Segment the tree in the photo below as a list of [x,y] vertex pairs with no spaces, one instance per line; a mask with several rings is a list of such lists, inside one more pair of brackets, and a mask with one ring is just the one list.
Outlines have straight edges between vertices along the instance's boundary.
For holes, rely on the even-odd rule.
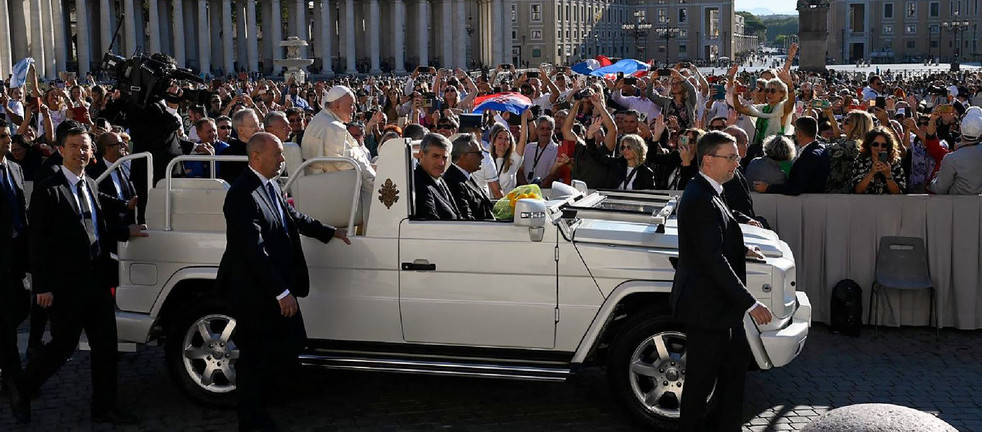
[[766,25],[756,16],[749,12],[743,11],[738,11],[736,14],[744,17],[744,35],[756,35],[763,39],[768,29]]

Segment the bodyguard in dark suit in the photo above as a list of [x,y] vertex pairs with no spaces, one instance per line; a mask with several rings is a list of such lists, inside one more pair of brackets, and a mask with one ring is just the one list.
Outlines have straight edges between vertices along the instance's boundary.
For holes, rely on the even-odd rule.
[[296,298],[306,296],[309,291],[309,276],[300,241],[301,234],[326,242],[336,237],[349,244],[345,230],[327,226],[300,213],[286,203],[276,183],[270,180],[279,175],[280,164],[284,161],[282,143],[272,134],[258,133],[250,139],[247,150],[249,158],[248,166],[229,189],[223,208],[227,226],[227,247],[220,264],[217,281],[220,292],[228,299],[237,321],[235,340],[240,350],[240,357],[236,365],[239,397],[238,417],[240,430],[275,430],[275,425],[265,411],[266,402],[278,373],[293,366],[306,343],[306,333]]
[[451,166],[444,175],[443,179],[451,193],[462,219],[471,220],[493,220],[492,210],[493,206],[491,199],[485,190],[476,183],[471,174],[481,169],[481,164],[484,152],[483,147],[473,134],[468,133],[459,135],[453,142],[453,148],[451,155],[453,162]]
[[452,145],[446,137],[435,133],[428,133],[423,138],[420,145],[419,162],[414,171],[415,210],[414,219],[449,220],[459,220],[463,218],[449,188],[443,178]]
[[[686,431],[740,431],[744,375],[752,357],[741,320],[748,311],[759,324],[767,324],[772,318],[767,307],[757,302],[746,286],[746,257],[763,258],[758,249],[747,250],[739,224],[720,196],[723,184],[732,178],[740,160],[733,136],[712,130],[699,140],[697,150],[700,171],[687,186],[678,205],[679,259],[670,299],[674,316],[686,326],[687,346],[686,381],[680,407],[682,429]],[[714,383],[719,412],[706,420],[706,400],[713,390]]]
[[[126,165],[121,165],[98,185],[99,190],[103,199],[127,202],[127,206],[122,207],[116,212],[107,212],[106,217],[110,225],[120,225],[124,226],[135,222],[136,208],[138,200],[135,187],[129,176],[130,170]],[[101,175],[115,162],[128,153],[126,146],[118,134],[111,132],[105,132],[96,140],[97,144],[99,159],[86,167],[86,173],[90,178],[95,179]],[[118,286],[119,280],[118,259],[109,259],[103,269],[106,281],[112,287]],[[111,257],[117,253],[117,246],[116,242],[110,242],[108,251]],[[112,206],[112,203],[103,202],[103,207]]]
[[800,144],[804,142],[808,144],[799,147],[798,156],[791,168],[787,184],[769,185],[767,183],[758,181],[754,183],[754,189],[758,192],[777,193],[787,195],[799,195],[805,193],[824,193],[831,168],[830,156],[824,145],[816,140],[818,126],[816,118],[804,116],[795,120],[795,141]]
[[28,268],[27,250],[28,222],[24,192],[24,176],[21,168],[17,163],[6,157],[11,148],[11,137],[9,127],[5,120],[0,119],[0,252],[0,368],[3,374],[4,387],[10,388],[21,372],[20,356],[17,346],[17,328],[27,316],[29,311],[30,293],[25,289],[23,281]]
[[34,291],[39,305],[50,309],[52,340],[30,359],[25,371],[10,395],[13,411],[19,422],[30,421],[30,396],[74,353],[83,329],[92,348],[91,363],[93,393],[91,406],[92,422],[129,423],[132,417],[116,408],[117,352],[117,338],[114,301],[109,286],[100,270],[108,258],[109,242],[125,241],[134,236],[147,236],[142,225],[125,226],[113,225],[107,214],[119,210],[125,203],[102,195],[93,180],[85,175],[83,168],[93,157],[90,137],[85,129],[78,128],[65,131],[62,150],[64,160],[61,170],[35,186],[29,212],[31,265]]

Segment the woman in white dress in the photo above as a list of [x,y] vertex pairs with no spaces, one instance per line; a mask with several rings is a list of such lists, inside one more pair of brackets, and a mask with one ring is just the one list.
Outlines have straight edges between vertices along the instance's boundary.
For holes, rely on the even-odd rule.
[[500,187],[503,194],[506,194],[517,186],[517,172],[522,168],[525,143],[517,144],[509,129],[502,124],[497,123],[492,126],[489,134],[490,152],[497,168]]

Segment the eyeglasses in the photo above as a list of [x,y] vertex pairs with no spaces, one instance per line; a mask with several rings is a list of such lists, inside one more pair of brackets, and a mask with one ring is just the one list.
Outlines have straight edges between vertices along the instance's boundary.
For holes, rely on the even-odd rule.
[[781,91],[781,90],[774,88],[768,88],[764,90],[766,94],[767,93],[777,93]]
[[873,141],[870,147],[873,148],[885,148],[883,149],[889,148],[889,144],[887,142],[877,141]]
[[233,128],[230,126],[219,126],[218,129],[223,130],[230,130]]
[[742,158],[738,155],[734,154],[735,155],[725,155],[707,154],[710,156],[718,158],[725,159],[731,163],[735,163],[740,162]]
[[628,145],[623,145],[619,146],[619,148],[621,151],[628,150],[632,150],[632,147]]

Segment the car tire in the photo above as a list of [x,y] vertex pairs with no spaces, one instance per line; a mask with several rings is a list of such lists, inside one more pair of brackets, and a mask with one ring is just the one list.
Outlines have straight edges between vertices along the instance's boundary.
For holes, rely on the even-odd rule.
[[[621,406],[626,409],[633,419],[645,426],[661,430],[677,430],[679,426],[679,407],[684,386],[686,336],[683,325],[653,310],[648,310],[637,315],[622,325],[613,340],[608,358],[607,373],[611,387]],[[711,393],[709,400],[710,407],[715,399]]]
[[180,390],[199,404],[217,408],[230,408],[236,405],[235,380],[235,363],[240,353],[234,342],[235,320],[227,303],[217,299],[199,300],[181,308],[185,312],[178,315],[168,330],[165,348],[166,361],[171,379]]

